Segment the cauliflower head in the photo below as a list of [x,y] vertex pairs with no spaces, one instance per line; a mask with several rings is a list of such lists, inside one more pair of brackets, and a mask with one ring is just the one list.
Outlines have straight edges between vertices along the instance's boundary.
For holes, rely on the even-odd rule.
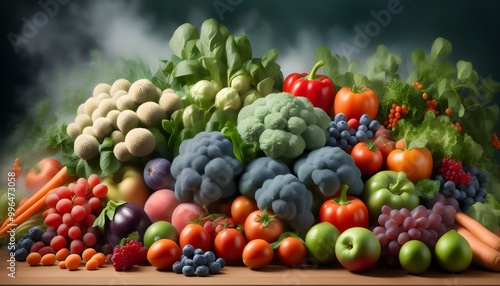
[[314,216],[311,209],[313,198],[312,194],[302,182],[294,174],[285,174],[283,175],[278,175],[271,179],[266,180],[261,187],[255,193],[255,197],[259,209],[266,209],[271,210],[274,214],[287,223],[294,229],[301,232],[306,231],[314,224]]
[[295,162],[293,168],[299,180],[308,186],[316,186],[324,195],[329,196],[334,195],[339,189],[342,184],[349,185],[348,194],[355,196],[360,195],[363,190],[364,184],[361,176],[361,172],[350,155],[338,147],[323,146],[324,147],[311,151],[307,156],[300,159]]
[[243,107],[238,114],[237,123],[238,132],[244,141],[247,143],[257,142],[259,147],[267,157],[285,159],[294,159],[303,154],[305,150],[314,150],[325,145],[327,137],[326,130],[330,121],[330,117],[322,109],[314,107],[310,101],[304,97],[297,97],[283,91],[282,93],[273,93],[258,99],[251,104]]
[[266,180],[271,179],[278,175],[282,175],[291,173],[290,170],[286,164],[279,160],[268,157],[258,157],[250,162],[245,168],[244,172],[240,178],[238,183],[240,193],[249,197],[255,198],[255,193],[257,189],[261,187]]
[[244,168],[243,164],[234,157],[232,142],[218,131],[211,132],[200,132],[192,138],[183,140],[179,148],[179,155],[173,159],[171,167],[171,173],[176,180],[174,190],[177,199],[184,202],[189,201],[202,206],[206,206],[220,199],[229,197],[237,192],[237,184],[235,178],[243,172]]

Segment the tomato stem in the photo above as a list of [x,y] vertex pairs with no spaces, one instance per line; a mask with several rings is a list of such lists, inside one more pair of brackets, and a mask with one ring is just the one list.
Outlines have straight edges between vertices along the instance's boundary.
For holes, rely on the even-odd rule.
[[321,67],[326,63],[322,60],[316,63],[307,77],[308,80],[315,80],[317,78],[316,75],[317,72],[320,67]]
[[332,199],[333,202],[337,204],[342,205],[349,204],[351,200],[347,199],[347,191],[349,187],[345,184],[343,184],[342,186],[341,184],[340,194],[341,195],[337,197]]
[[264,227],[268,227],[269,224],[275,219],[275,215],[269,215],[267,208],[266,207],[263,211],[262,209],[262,213],[261,215],[257,215],[256,221],[259,221],[262,225]]

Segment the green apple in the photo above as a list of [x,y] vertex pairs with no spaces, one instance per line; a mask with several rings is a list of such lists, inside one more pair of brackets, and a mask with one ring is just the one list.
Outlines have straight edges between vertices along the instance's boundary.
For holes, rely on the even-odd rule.
[[176,229],[170,222],[164,221],[158,221],[151,224],[146,230],[144,236],[144,247],[148,248],[158,239],[166,238],[171,240],[179,244],[179,235]]
[[335,252],[337,259],[346,269],[356,272],[364,271],[369,269],[377,263],[381,254],[381,245],[376,235],[368,229],[363,227],[350,227],[340,234],[335,245]]
[[427,270],[430,265],[432,261],[432,254],[430,250],[426,244],[421,241],[417,240],[410,240],[403,244],[399,252],[399,261],[403,269],[407,271],[408,273],[417,275],[421,274]]
[[112,175],[103,178],[102,181],[108,188],[107,199],[117,201],[122,200],[127,202],[136,204],[144,208],[144,206],[151,192],[151,191],[146,184],[143,177],[143,170],[137,166],[127,165],[122,168]]
[[330,264],[335,262],[335,245],[338,238],[341,232],[332,224],[328,222],[321,222],[314,225],[310,228],[306,234],[305,241],[306,247],[308,251],[310,256],[314,259],[317,264],[322,265]]
[[464,237],[459,234],[456,230],[453,229],[448,231],[440,237],[436,243],[434,251],[436,261],[441,268],[447,271],[452,272],[459,272],[464,270],[468,268],[472,261],[473,256],[472,251],[470,245]]

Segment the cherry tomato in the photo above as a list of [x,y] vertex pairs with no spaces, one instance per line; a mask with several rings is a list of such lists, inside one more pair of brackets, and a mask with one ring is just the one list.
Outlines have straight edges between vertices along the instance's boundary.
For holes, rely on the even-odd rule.
[[242,260],[242,254],[246,244],[246,241],[242,233],[236,229],[232,228],[226,228],[217,234],[214,241],[214,251],[217,256],[223,258],[226,262],[230,263]]
[[383,162],[383,157],[381,151],[375,146],[373,142],[369,141],[365,142],[360,142],[355,145],[351,151],[351,157],[353,158],[356,165],[360,170],[363,176],[370,176],[374,174],[380,170],[382,166]]
[[245,238],[249,241],[259,238],[264,240],[270,243],[276,241],[283,231],[283,226],[281,220],[277,217],[271,212],[266,209],[262,210],[257,210],[249,214],[245,221],[244,228]]
[[274,256],[274,252],[270,244],[266,241],[262,239],[255,239],[248,242],[245,247],[242,254],[242,259],[244,264],[248,267],[252,269],[258,269],[263,268],[269,264],[272,260]]
[[368,208],[362,200],[353,196],[346,195],[348,189],[346,185],[342,185],[340,194],[332,199],[325,201],[322,205],[319,212],[319,220],[322,222],[328,222],[334,225],[341,233],[347,229],[355,226],[360,227],[368,228],[369,224],[369,217]]
[[299,239],[295,237],[289,236],[283,240],[279,246],[277,251],[279,259],[285,266],[291,267],[301,265],[304,261],[307,255],[307,249],[303,242]]
[[416,183],[423,179],[428,179],[431,177],[433,169],[433,158],[431,152],[425,147],[420,148],[402,149],[395,149],[389,153],[386,163],[387,169],[398,172],[402,171],[406,173],[408,179],[414,183]]
[[349,86],[345,86],[338,91],[335,97],[333,108],[333,114],[343,113],[349,118],[353,118],[358,119],[364,114],[368,114],[371,119],[375,119],[377,115],[379,106],[378,96],[374,91],[369,88],[365,86],[356,87],[352,88]]
[[53,178],[64,166],[57,160],[53,158],[48,157],[41,160],[37,163],[35,167],[31,168],[28,172],[25,177],[25,183],[26,191],[31,195],[35,193]]
[[150,264],[156,268],[160,270],[167,270],[171,269],[174,263],[180,259],[181,255],[181,248],[172,240],[164,238],[156,241],[148,248],[147,254],[147,258]]
[[186,245],[190,244],[196,248],[200,248],[204,251],[210,250],[212,246],[212,238],[209,232],[201,225],[192,223],[183,228],[179,236],[179,245],[181,249]]
[[241,196],[236,197],[231,204],[231,212],[230,210],[231,215],[236,221],[238,223],[243,225],[248,215],[254,211],[258,210],[257,204],[255,200],[249,197],[244,195],[239,195]]

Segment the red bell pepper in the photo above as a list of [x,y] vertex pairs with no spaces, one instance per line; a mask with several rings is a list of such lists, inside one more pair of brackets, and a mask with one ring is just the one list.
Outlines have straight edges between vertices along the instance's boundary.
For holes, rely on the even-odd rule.
[[328,77],[324,75],[316,74],[318,69],[325,64],[324,61],[318,61],[312,69],[310,73],[293,73],[287,76],[283,84],[283,91],[291,94],[295,96],[302,96],[307,98],[314,106],[323,109],[329,116],[332,109],[335,95],[335,89],[333,81]]

